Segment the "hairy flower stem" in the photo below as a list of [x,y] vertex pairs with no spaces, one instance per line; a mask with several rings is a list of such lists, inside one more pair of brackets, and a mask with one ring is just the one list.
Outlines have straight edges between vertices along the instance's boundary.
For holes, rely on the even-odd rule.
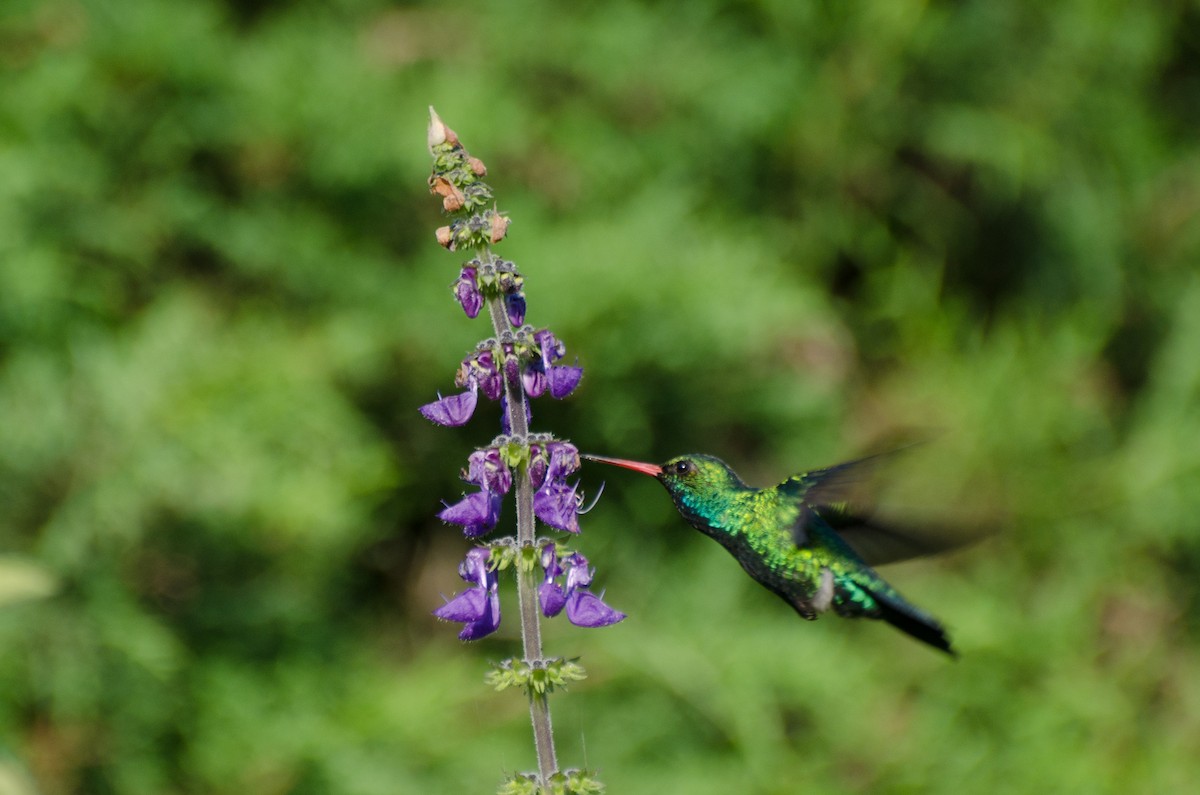
[[[533,668],[543,663],[537,590],[539,581],[536,569],[519,564],[517,570],[519,607],[524,661]],[[530,712],[540,777],[545,784],[557,770],[557,765],[550,711],[546,693],[529,688]],[[521,464],[514,479],[517,517],[517,542],[520,549],[533,548],[535,544],[535,527],[533,509],[533,493],[527,465]],[[514,437],[525,439],[528,435],[526,404],[527,397],[521,386],[505,378],[505,390],[508,425]],[[487,299],[488,312],[498,339],[505,331],[513,331],[501,296],[493,295]],[[480,258],[490,261],[494,256],[488,251]]]

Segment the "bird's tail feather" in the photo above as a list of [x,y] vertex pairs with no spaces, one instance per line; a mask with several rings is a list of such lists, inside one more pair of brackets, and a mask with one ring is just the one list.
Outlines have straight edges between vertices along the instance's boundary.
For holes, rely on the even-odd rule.
[[957,652],[953,649],[944,629],[936,619],[904,601],[898,594],[892,594],[872,590],[871,593],[880,609],[880,617],[891,625],[917,639],[954,657],[958,657]]

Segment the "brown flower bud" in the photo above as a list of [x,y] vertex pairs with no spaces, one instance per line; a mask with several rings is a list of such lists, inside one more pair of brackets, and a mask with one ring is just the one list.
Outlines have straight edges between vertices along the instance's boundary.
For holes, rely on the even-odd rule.
[[443,208],[449,212],[454,212],[462,208],[465,203],[465,196],[460,189],[444,177],[435,175],[429,179],[430,192],[443,197]]
[[435,231],[437,242],[444,247],[452,251],[454,250],[454,240],[452,231],[450,226],[442,226]]
[[477,176],[481,177],[486,175],[487,171],[485,164],[479,159],[473,156],[469,156],[467,159],[467,163],[472,172]]
[[500,242],[505,237],[508,226],[510,222],[508,218],[502,215],[497,212],[493,211],[490,218],[491,224],[491,229],[490,242],[494,244]]

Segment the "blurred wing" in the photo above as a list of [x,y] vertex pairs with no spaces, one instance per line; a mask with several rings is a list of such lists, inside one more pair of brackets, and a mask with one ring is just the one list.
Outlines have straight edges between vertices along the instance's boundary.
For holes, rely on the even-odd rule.
[[908,528],[879,522],[872,519],[840,525],[827,519],[828,523],[837,533],[859,556],[867,565],[876,566],[944,552],[971,542],[977,539],[955,528],[923,525],[919,528]]
[[922,524],[920,528],[910,528],[874,519],[875,506],[870,494],[880,466],[891,461],[899,450],[793,476],[782,486],[799,497],[801,510],[793,529],[793,539],[798,546],[808,543],[813,529],[813,515],[819,516],[868,565],[882,565],[941,552],[970,542],[975,537],[956,529]]
[[781,491],[796,498],[800,502],[801,511],[793,530],[796,545],[807,543],[811,516],[815,511],[834,529],[864,523],[874,512],[871,487],[881,463],[895,454],[886,453],[792,476],[780,485]]

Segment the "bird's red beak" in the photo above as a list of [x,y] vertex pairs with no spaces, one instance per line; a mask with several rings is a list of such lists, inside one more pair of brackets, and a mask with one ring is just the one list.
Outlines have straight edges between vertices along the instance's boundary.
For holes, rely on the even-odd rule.
[[623,459],[612,458],[587,454],[581,454],[581,458],[588,460],[612,465],[636,471],[653,476],[657,477],[662,474],[662,469],[660,465],[646,463]]

